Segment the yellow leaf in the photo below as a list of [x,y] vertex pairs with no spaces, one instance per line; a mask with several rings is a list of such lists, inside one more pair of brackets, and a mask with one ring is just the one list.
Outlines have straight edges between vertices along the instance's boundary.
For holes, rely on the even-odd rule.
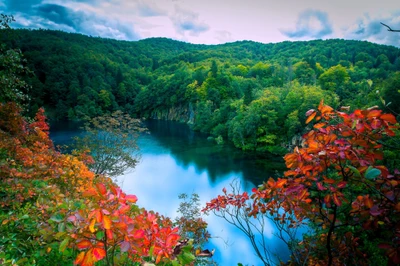
[[90,232],[94,233],[96,231],[94,227],[95,225],[96,219],[94,219],[96,218],[92,219],[89,227]]
[[103,217],[103,225],[105,229],[111,229],[111,221],[109,217],[105,215]]

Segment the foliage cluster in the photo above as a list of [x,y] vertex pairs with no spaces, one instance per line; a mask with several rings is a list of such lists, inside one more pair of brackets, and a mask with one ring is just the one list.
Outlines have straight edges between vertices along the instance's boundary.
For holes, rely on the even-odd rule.
[[44,110],[39,110],[34,121],[29,124],[20,114],[21,108],[13,103],[1,103],[0,108],[0,188],[0,229],[2,236],[1,240],[0,259],[2,265],[24,264],[29,265],[59,265],[60,260],[70,264],[74,258],[77,265],[93,265],[98,261],[103,261],[105,265],[120,265],[125,263],[132,264],[146,262],[164,265],[178,265],[189,264],[194,258],[189,245],[177,253],[175,249],[180,238],[178,227],[174,226],[171,220],[136,206],[137,197],[133,195],[127,195],[105,175],[96,175],[88,169],[83,162],[90,163],[92,159],[84,154],[79,157],[63,154],[55,150],[48,134],[49,127],[45,121]]
[[[312,109],[307,112],[307,123],[315,122],[312,127],[303,137],[303,144],[284,156],[288,169],[282,178],[270,179],[252,190],[251,194],[234,191],[228,193],[225,188],[222,194],[208,203],[204,211],[212,211],[242,229],[252,241],[255,251],[266,266],[272,264],[270,248],[263,237],[261,242],[255,242],[256,235],[264,235],[264,219],[268,218],[277,226],[278,232],[291,251],[291,259],[285,264],[292,265],[379,265],[387,262],[391,265],[400,264],[399,238],[400,234],[400,173],[398,169],[389,169],[382,164],[384,157],[383,148],[386,138],[394,137],[397,123],[394,115],[385,113],[377,109],[356,110],[351,113],[337,111],[321,102],[317,110]],[[295,233],[299,227],[310,227],[309,232],[300,237]]]

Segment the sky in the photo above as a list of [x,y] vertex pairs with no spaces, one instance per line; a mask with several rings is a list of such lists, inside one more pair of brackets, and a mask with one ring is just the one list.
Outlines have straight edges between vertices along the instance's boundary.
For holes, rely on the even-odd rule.
[[337,38],[363,40],[400,47],[400,33],[390,32],[379,23],[385,23],[393,29],[400,29],[400,4],[393,0],[232,0],[0,0],[0,13],[13,15],[16,20],[11,26],[15,28],[52,29],[80,33],[87,35],[124,40],[138,40],[153,37],[165,37],[192,43],[211,44],[218,44],[243,40],[250,40],[265,43],[273,42]]

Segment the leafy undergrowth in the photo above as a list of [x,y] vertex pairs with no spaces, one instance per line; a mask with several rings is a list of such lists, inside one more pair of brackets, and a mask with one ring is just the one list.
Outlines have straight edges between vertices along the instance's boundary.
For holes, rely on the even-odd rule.
[[136,196],[126,194],[106,176],[96,175],[87,168],[86,163],[91,163],[91,158],[85,154],[69,155],[58,152],[49,138],[49,129],[43,109],[39,109],[33,122],[28,122],[20,115],[21,109],[14,103],[0,104],[0,263],[4,265],[93,265],[98,261],[102,265],[140,265],[145,262],[163,265],[188,265],[195,259],[190,244],[184,247],[180,246],[179,228],[174,226],[171,220],[158,214],[138,207]]

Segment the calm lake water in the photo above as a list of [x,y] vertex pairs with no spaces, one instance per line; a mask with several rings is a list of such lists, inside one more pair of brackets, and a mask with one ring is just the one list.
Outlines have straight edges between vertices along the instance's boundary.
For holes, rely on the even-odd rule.
[[[245,153],[229,145],[217,145],[212,141],[208,141],[205,135],[193,131],[185,124],[167,121],[150,120],[145,122],[151,134],[144,134],[139,138],[138,142],[142,155],[141,161],[137,167],[118,179],[119,184],[126,193],[138,196],[138,205],[172,218],[176,217],[180,201],[177,196],[182,193],[196,193],[200,196],[202,207],[211,199],[222,193],[224,186],[228,189],[233,180],[240,181],[242,191],[249,191],[264,180],[276,175],[276,171],[271,169],[283,169],[282,161],[250,153]],[[223,220],[211,214],[203,217],[209,224],[208,230],[213,237],[207,247],[216,250],[213,259],[220,265],[236,265],[240,262],[244,265],[262,265],[261,261],[255,256],[250,243],[240,231]],[[51,137],[56,144],[68,144],[73,136],[80,134],[75,124],[52,124]],[[277,253],[283,258],[287,258],[286,247],[272,235],[273,228],[271,224],[267,231],[267,235],[271,242],[272,251]]]

